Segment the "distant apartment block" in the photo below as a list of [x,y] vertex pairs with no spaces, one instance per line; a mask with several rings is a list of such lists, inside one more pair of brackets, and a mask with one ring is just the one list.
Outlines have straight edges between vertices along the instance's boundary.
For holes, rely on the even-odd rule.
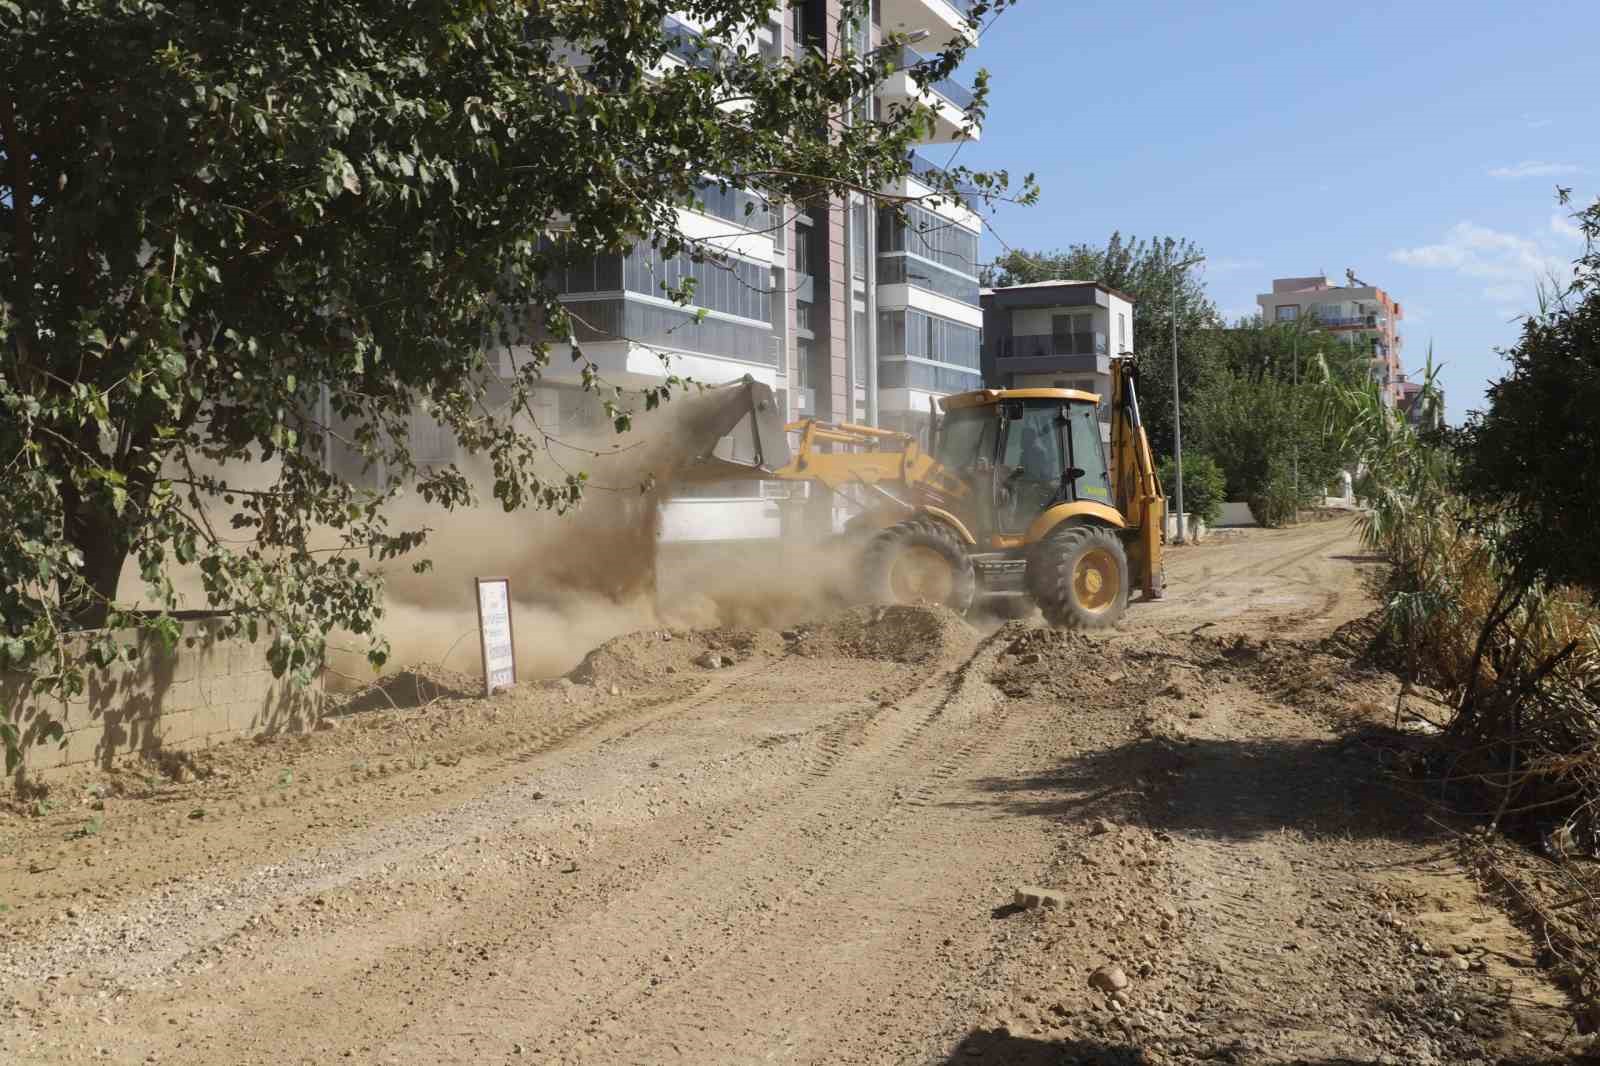
[[[1130,296],[1093,281],[1054,280],[982,290],[981,299],[983,314],[983,379],[988,386],[1003,388],[1050,387],[1078,389],[1096,393],[1109,400],[1111,356],[1134,351],[1133,322],[1134,301]],[[1109,432],[1109,422],[1102,420],[1103,432]]]
[[1351,272],[1347,272],[1348,285],[1332,286],[1325,276],[1274,279],[1271,292],[1256,296],[1263,320],[1268,324],[1315,320],[1316,327],[1326,331],[1339,343],[1365,351],[1369,356],[1373,379],[1383,388],[1386,401],[1392,406],[1400,401],[1404,379],[1401,351],[1403,339],[1397,329],[1403,314],[1401,305],[1380,288],[1363,283]]
[[1443,426],[1444,400],[1442,392],[1437,395],[1435,403],[1431,409],[1422,404],[1423,385],[1407,381],[1401,384],[1398,407],[1410,425],[1417,430],[1435,429]]

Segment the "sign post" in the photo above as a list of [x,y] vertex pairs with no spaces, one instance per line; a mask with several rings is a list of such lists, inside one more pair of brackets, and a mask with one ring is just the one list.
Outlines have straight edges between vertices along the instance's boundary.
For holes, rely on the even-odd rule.
[[497,689],[512,686],[516,683],[514,632],[508,579],[503,577],[489,578],[475,578],[477,606],[486,695],[492,695]]

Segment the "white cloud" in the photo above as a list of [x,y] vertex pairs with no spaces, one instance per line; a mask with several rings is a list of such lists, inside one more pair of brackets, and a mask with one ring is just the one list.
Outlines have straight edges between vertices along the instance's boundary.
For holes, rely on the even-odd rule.
[[1549,220],[1549,228],[1552,233],[1560,238],[1580,243],[1583,239],[1583,232],[1577,224],[1572,221],[1570,216],[1560,213],[1554,213]]
[[1389,254],[1392,261],[1413,267],[1453,270],[1465,276],[1503,282],[1516,281],[1528,283],[1555,273],[1564,274],[1570,267],[1568,259],[1552,252],[1536,240],[1469,222],[1460,222],[1450,229],[1445,240],[1439,243],[1395,250]]
[[1206,266],[1208,270],[1220,273],[1259,270],[1264,269],[1265,264],[1262,260],[1247,258],[1218,257],[1213,259],[1208,259]]
[[1511,166],[1491,168],[1487,173],[1492,177],[1503,178],[1554,177],[1580,173],[1583,168],[1574,164],[1532,160],[1526,160]]
[[1554,119],[1547,117],[1536,116],[1531,114],[1523,116],[1527,128],[1536,129],[1545,128],[1554,124]]
[[1503,304],[1518,301],[1528,294],[1526,285],[1517,283],[1505,283],[1487,286],[1482,291],[1484,298]]

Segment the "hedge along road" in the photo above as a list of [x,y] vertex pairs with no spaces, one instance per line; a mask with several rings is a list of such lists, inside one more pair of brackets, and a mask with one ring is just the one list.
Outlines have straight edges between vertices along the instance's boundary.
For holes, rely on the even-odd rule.
[[[351,714],[327,734],[214,749],[157,780],[130,771],[79,775],[58,785],[43,817],[8,817],[0,837],[0,1061],[197,1063],[766,1062],[1336,1061],[1451,1062],[1564,1055],[1562,1001],[1525,963],[1533,950],[1381,778],[1379,746],[1345,742],[1399,685],[1330,651],[1326,636],[1371,609],[1366,561],[1349,521],[1224,538],[1170,553],[1168,600],[1133,607],[1121,632],[1089,640],[1018,622],[987,632],[934,609],[854,610],[782,633],[636,633],[600,648],[569,681],[524,685],[490,699],[436,694],[421,677],[400,707]],[[1026,884],[1061,890],[1064,908],[1019,910],[1012,894]]]

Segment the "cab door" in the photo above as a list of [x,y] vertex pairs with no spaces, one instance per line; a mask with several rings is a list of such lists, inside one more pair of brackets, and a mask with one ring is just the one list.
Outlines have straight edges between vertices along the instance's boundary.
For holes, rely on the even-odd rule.
[[1050,506],[1062,499],[1065,489],[1063,475],[1067,467],[1066,431],[1068,427],[1067,408],[1061,401],[1010,401],[1002,405],[1004,434],[1000,458],[995,471],[995,506],[996,532],[1008,535],[1024,534],[1035,518]]

